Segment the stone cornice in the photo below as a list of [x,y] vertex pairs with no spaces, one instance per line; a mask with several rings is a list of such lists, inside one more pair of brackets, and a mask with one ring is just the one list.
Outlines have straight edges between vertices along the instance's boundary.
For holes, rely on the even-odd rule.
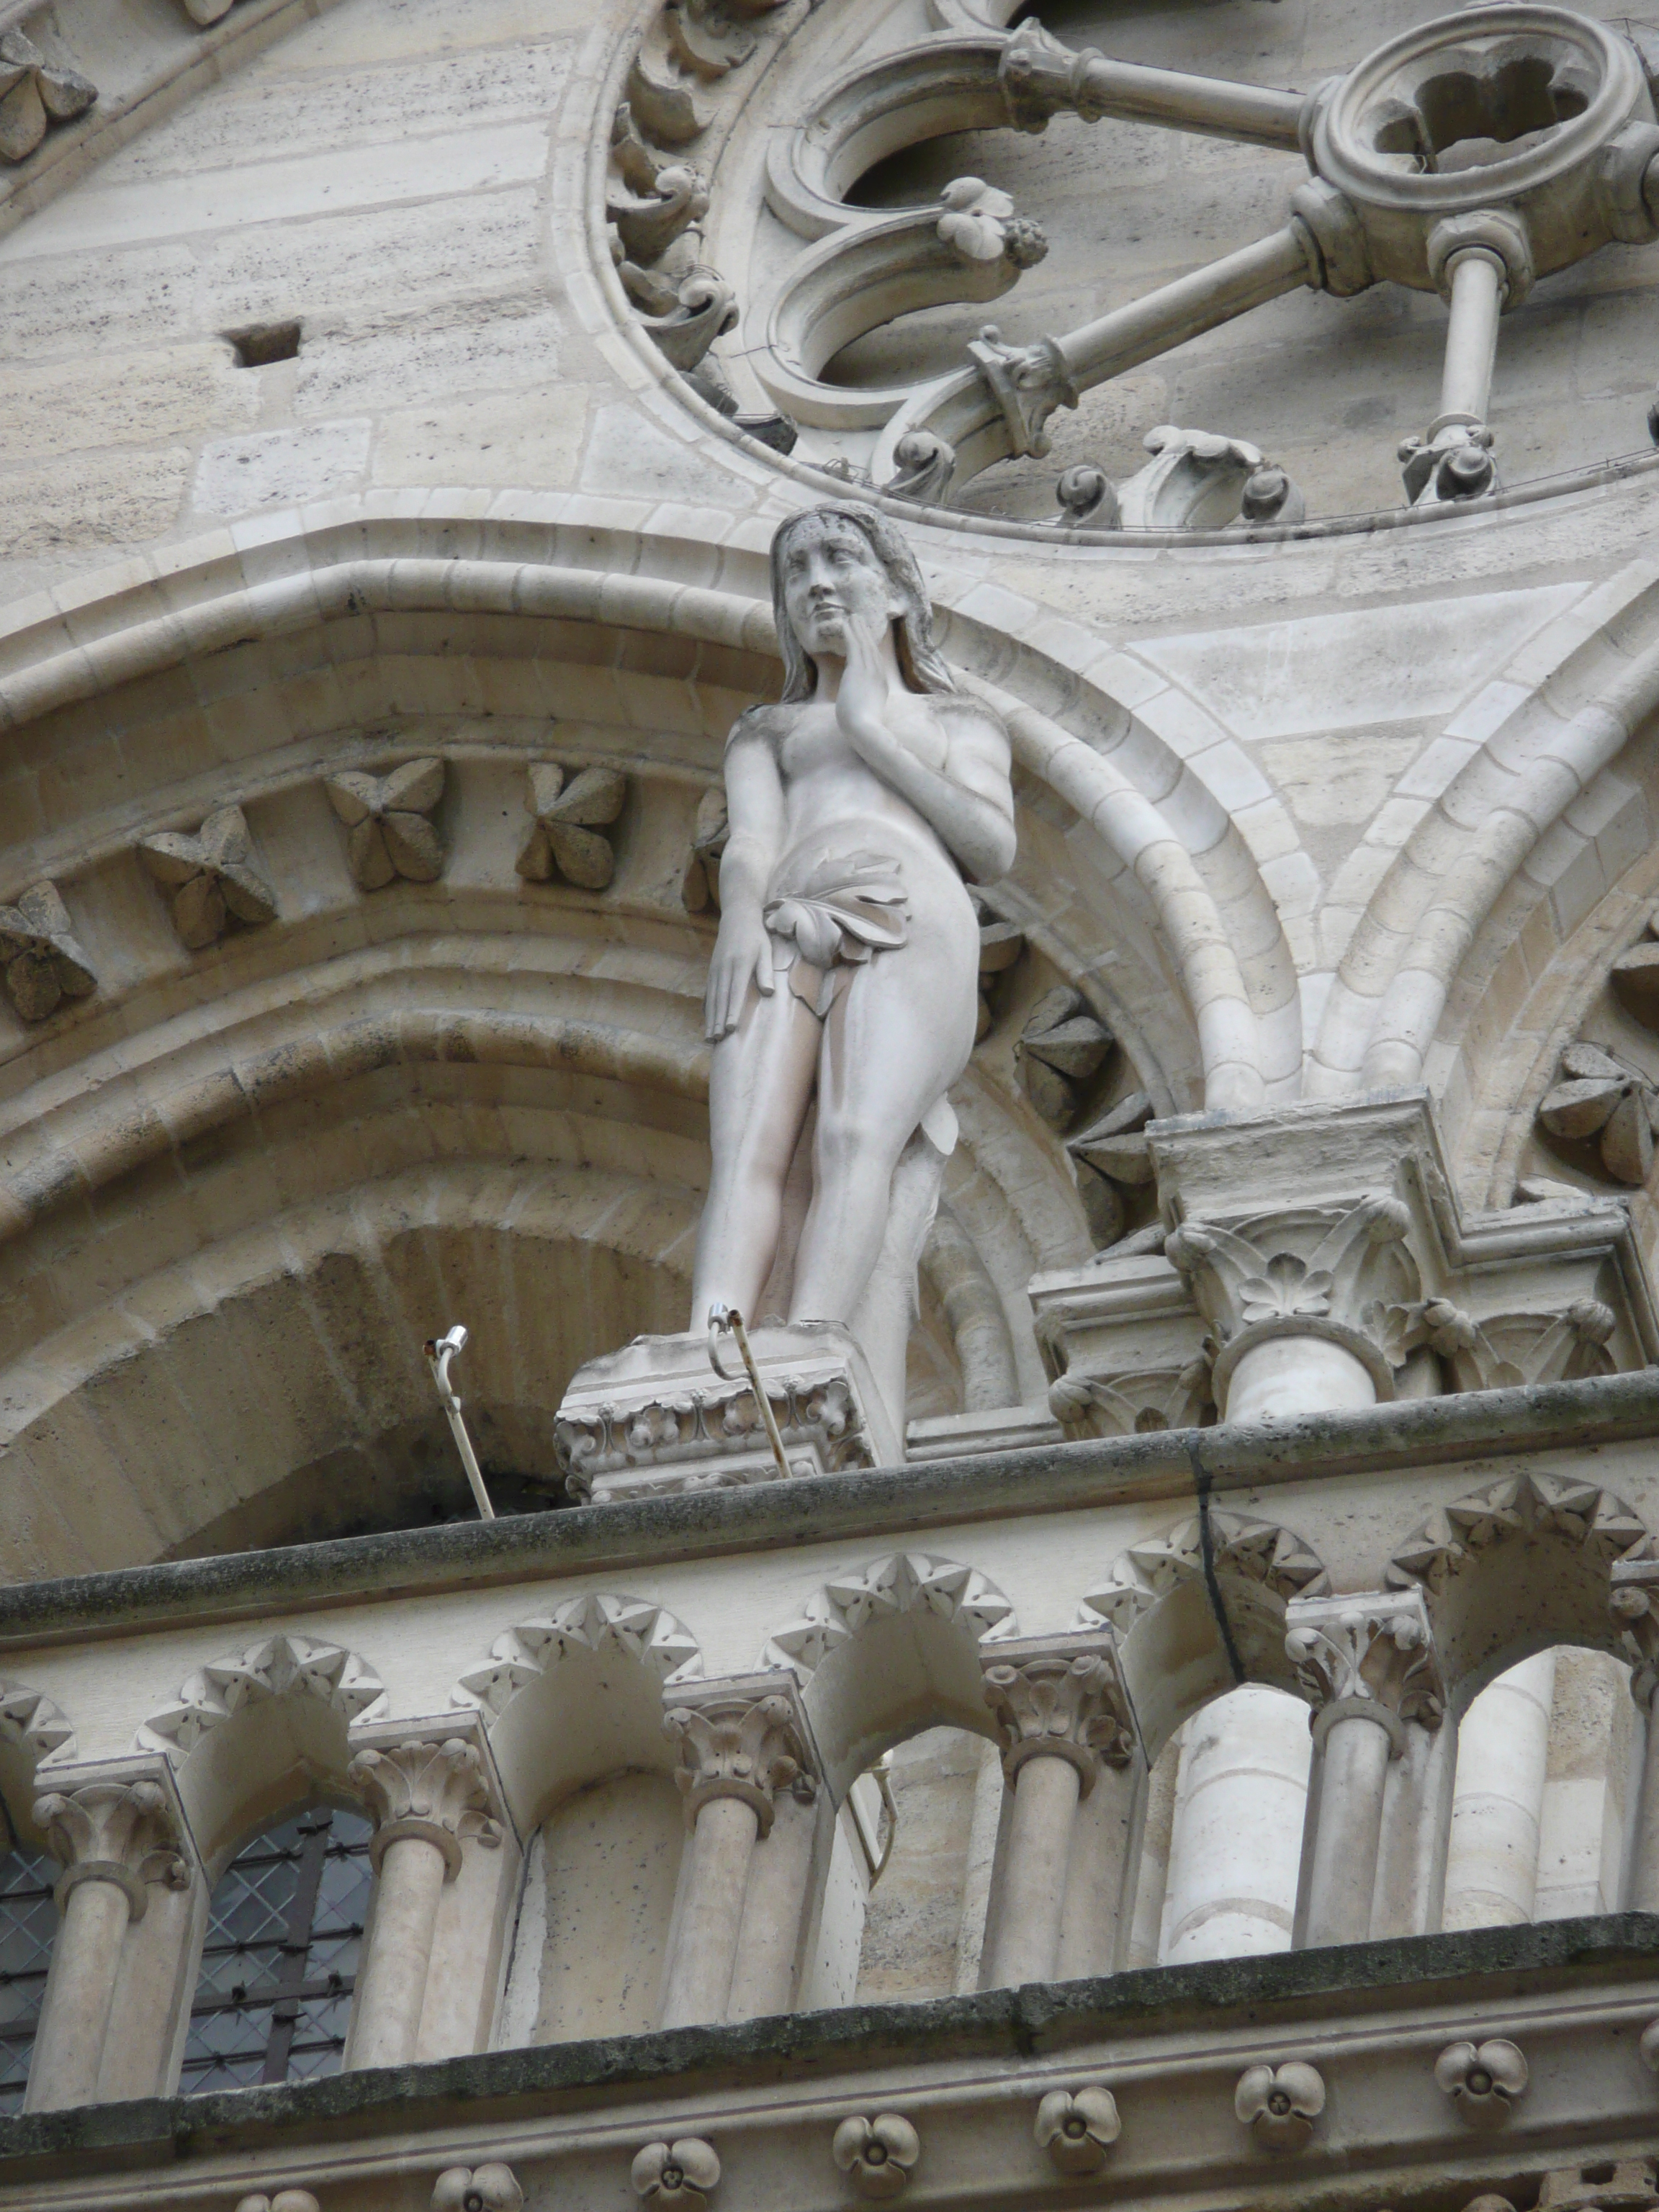
[[815,2087],[874,2073],[890,2086],[893,2069],[971,2069],[977,2060],[1039,2072],[1109,2039],[1122,2063],[1136,2038],[1200,2037],[1206,2046],[1267,2033],[1291,2038],[1340,2011],[1346,2022],[1386,2032],[1389,2020],[1419,2022],[1445,2007],[1469,2015],[1516,2002],[1563,2008],[1641,2000],[1659,1977],[1659,1916],[1630,1913],[1156,1969],[908,2004],[866,2005],[742,2023],[523,2048],[256,2090],[105,2105],[0,2119],[0,2203],[41,2176],[85,2182],[101,2172],[149,2187],[175,2161],[317,2156],[319,2144],[350,2142],[354,2172],[364,2171],[379,2137],[406,2169],[410,2136],[429,2128],[453,2146],[458,2129],[499,2130],[543,2121],[560,2138],[601,2105],[609,2124],[629,2101],[706,2105],[798,2081]]
[[491,1586],[865,1537],[908,1536],[948,1526],[1080,1510],[1138,1499],[1192,1500],[1201,1474],[1216,1500],[1320,1476],[1366,1480],[1391,1469],[1571,1452],[1578,1463],[1589,1449],[1659,1436],[1659,1370],[1583,1381],[1455,1395],[1260,1425],[1223,1426],[1086,1441],[634,1503],[610,1504],[51,1579],[0,1589],[0,1650],[181,1625],[268,1618],[286,1609],[320,1610],[362,1599]]

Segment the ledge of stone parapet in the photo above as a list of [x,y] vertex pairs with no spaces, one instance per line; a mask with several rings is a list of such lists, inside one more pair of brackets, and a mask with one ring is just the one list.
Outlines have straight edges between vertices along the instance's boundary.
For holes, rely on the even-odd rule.
[[1270,1422],[1060,1443],[848,1474],[289,1547],[22,1583],[0,1589],[0,1647],[46,1643],[186,1621],[198,1624],[385,1597],[861,1537],[913,1537],[933,1526],[1097,1506],[1135,1498],[1191,1497],[1200,1468],[1217,1495],[1332,1474],[1363,1478],[1401,1465],[1425,1466],[1477,1455],[1486,1463],[1529,1452],[1594,1449],[1659,1434],[1659,1368],[1620,1376],[1449,1395]]
[[97,2106],[0,2119],[0,2188],[14,2188],[48,2165],[54,2172],[151,2170],[206,2155],[226,2156],[301,2139],[310,2144],[551,2115],[565,2100],[581,2110],[635,2096],[660,2105],[663,2096],[793,2081],[965,2058],[1036,2059],[1098,2040],[1197,2027],[1216,2035],[1329,2014],[1346,1999],[1350,2012],[1376,2014],[1452,2002],[1474,2014],[1509,1996],[1659,1973],[1659,1914],[1628,1913],[1169,1967],[908,2004],[888,2003],[506,2051],[292,2085]]

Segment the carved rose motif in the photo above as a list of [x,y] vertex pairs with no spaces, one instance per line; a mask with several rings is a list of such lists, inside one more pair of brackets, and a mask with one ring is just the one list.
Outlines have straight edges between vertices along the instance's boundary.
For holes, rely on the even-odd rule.
[[1240,2123],[1249,2128],[1261,2148],[1276,2152],[1292,2152],[1305,2146],[1325,2102],[1325,2087],[1319,2071],[1306,2063],[1291,2062],[1274,2067],[1263,2063],[1249,2068],[1241,2077],[1235,2095],[1235,2110]]
[[1121,2133],[1121,2122],[1113,2094],[1102,2084],[1091,2083],[1072,2092],[1059,2089],[1047,2094],[1039,2103],[1034,2130],[1036,2144],[1047,2150],[1057,2170],[1068,2175],[1096,2172],[1103,2165],[1108,2150]]
[[1435,2076],[1438,2087],[1455,2100],[1461,2118],[1473,2126],[1499,2126],[1506,2120],[1510,2105],[1524,2093],[1530,2075],[1527,2062],[1518,2046],[1505,2039],[1493,2039],[1478,2045],[1466,2041],[1449,2045],[1436,2062]]
[[710,2144],[699,2138],[681,2138],[671,2143],[657,2142],[647,2145],[635,2155],[631,2171],[632,2185],[641,2198],[678,2212],[701,2212],[720,2177],[720,2160]]
[[897,2114],[880,2113],[872,2121],[860,2117],[846,2118],[836,2130],[831,2151],[838,2167],[848,2174],[861,2194],[872,2197],[894,2197],[904,2191],[921,2152],[920,2136],[908,2121]]
[[523,2191],[508,2166],[493,2161],[472,2169],[453,2167],[438,2175],[431,2200],[432,2212],[522,2212]]

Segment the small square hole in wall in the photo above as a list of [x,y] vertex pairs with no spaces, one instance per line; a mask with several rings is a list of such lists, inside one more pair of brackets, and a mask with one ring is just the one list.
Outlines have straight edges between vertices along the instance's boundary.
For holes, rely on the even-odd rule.
[[239,368],[259,368],[296,357],[300,349],[302,325],[298,320],[256,325],[220,334],[233,346]]

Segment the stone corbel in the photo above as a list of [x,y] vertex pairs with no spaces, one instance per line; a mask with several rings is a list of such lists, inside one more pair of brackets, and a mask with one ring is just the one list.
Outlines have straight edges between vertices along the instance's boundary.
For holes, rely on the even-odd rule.
[[1446,1691],[1422,1594],[1415,1590],[1294,1599],[1287,1606],[1286,1649],[1304,1692],[1315,1710],[1312,1724],[1315,1744],[1322,1743],[1337,1722],[1351,1716],[1375,1721],[1389,1735],[1395,1758],[1406,1748],[1405,1724],[1413,1722],[1431,1730],[1439,1728],[1445,1710]]
[[769,1834],[775,1815],[775,1796],[785,1790],[806,1802],[816,1794],[819,1763],[794,1676],[778,1673],[679,1685],[670,1695],[663,1728],[679,1752],[675,1777],[684,1799],[688,1826],[694,1826],[703,1807],[720,1798],[737,1799],[754,1810],[762,1838]]
[[96,989],[96,979],[87,957],[74,935],[70,918],[54,883],[42,879],[24,890],[12,905],[0,905],[0,975],[15,1012],[27,1024],[46,1020],[57,1012],[64,1000],[86,997]]
[[965,349],[988,385],[1005,419],[1013,457],[1044,456],[1051,443],[1042,427],[1059,406],[1076,407],[1081,394],[1066,370],[1057,340],[1045,336],[1024,349],[1005,344],[997,326],[988,324]]
[[471,1841],[487,1850],[497,1850],[511,1824],[492,1755],[477,1713],[454,1712],[427,1720],[380,1722],[349,1730],[349,1741],[356,1747],[347,1770],[348,1779],[362,1796],[375,1826],[369,1857],[378,1873],[392,1844],[412,1836],[432,1844],[443,1858],[446,1881],[453,1881],[462,1868],[464,1845]]
[[1119,1667],[1114,1633],[1106,1631],[1009,1640],[981,1651],[985,1698],[997,1721],[1005,1772],[1011,1783],[1024,1765],[1035,1757],[1059,1757],[1077,1769],[1081,1797],[1092,1790],[1101,1765],[1125,1766],[1133,1755],[1137,1735]]

